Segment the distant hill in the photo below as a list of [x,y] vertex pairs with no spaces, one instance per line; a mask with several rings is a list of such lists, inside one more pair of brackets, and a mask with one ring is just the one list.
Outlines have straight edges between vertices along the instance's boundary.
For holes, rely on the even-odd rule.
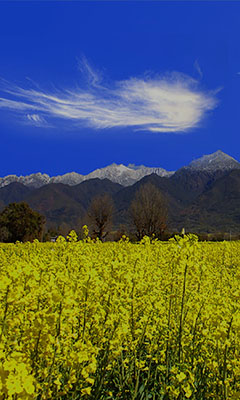
[[201,230],[206,232],[219,231],[229,232],[230,230],[234,232],[240,232],[240,170],[234,170],[227,173],[227,174],[212,182],[188,207],[186,207],[182,213],[182,221],[184,221],[190,230],[195,228],[197,231]]
[[19,202],[25,199],[26,197],[32,190],[31,188],[27,187],[20,183],[16,182],[12,182],[12,183],[8,185],[1,188],[0,189],[0,207],[5,207],[3,206],[13,202]]

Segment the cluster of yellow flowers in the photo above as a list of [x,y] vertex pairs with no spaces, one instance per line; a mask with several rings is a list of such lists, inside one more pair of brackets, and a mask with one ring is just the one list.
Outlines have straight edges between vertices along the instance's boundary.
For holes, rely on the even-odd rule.
[[145,237],[139,244],[131,244],[125,236],[117,243],[105,243],[91,240],[87,237],[79,242],[74,231],[66,239],[59,237],[56,243],[21,243],[0,245],[0,399],[55,399],[106,399],[133,400],[160,399],[228,400],[240,398],[240,242],[199,243],[194,235],[179,236],[165,243]]

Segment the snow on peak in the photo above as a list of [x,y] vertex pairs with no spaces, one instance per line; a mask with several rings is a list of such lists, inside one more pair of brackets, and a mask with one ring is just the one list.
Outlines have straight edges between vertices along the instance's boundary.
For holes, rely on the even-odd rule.
[[219,150],[211,154],[205,155],[201,157],[192,161],[186,168],[189,168],[195,170],[205,170],[210,171],[223,170],[240,169],[240,163],[232,157],[225,153],[220,150]]
[[102,179],[106,178],[116,183],[122,184],[124,186],[129,186],[133,184],[147,175],[154,173],[158,174],[160,176],[164,176],[168,177],[174,173],[174,171],[167,171],[162,168],[156,168],[146,167],[142,165],[138,167],[133,164],[126,166],[123,164],[118,164],[120,165],[114,163],[106,167],[96,170],[85,176],[85,180],[87,179],[98,178]]
[[105,167],[97,169],[86,175],[82,175],[75,172],[67,173],[66,174],[52,177],[46,174],[37,173],[26,176],[22,176],[10,175],[0,179],[0,187],[5,186],[13,182],[19,182],[27,186],[37,188],[50,183],[60,183],[67,184],[71,186],[76,185],[86,180],[97,178],[102,179],[108,179],[113,182],[118,183],[124,186],[129,186],[133,184],[145,176],[154,173],[158,174],[160,176],[165,176],[167,177],[172,175],[175,171],[167,171],[163,168],[139,166],[130,167],[123,164],[118,164],[114,163]]
[[18,182],[23,184],[27,186],[31,186],[32,187],[37,188],[49,183],[50,179],[49,175],[38,172],[38,173],[28,175],[24,176],[9,175],[2,178],[0,178],[0,187],[3,187],[8,185],[13,182]]
[[60,183],[67,184],[71,186],[76,185],[80,183],[84,180],[84,176],[75,172],[70,172],[72,173],[65,173],[67,174],[57,176],[50,178],[50,183]]

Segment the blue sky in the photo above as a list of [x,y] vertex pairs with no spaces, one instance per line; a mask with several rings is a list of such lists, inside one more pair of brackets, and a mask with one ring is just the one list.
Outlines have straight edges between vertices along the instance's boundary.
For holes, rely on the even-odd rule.
[[47,173],[51,176],[73,171],[85,174],[114,162],[118,163],[157,166],[172,170],[187,164],[195,158],[219,149],[240,160],[240,115],[239,111],[240,73],[240,2],[230,1],[37,1],[19,1],[0,1],[0,129],[1,149],[0,176],[11,174],[24,175],[37,172]]

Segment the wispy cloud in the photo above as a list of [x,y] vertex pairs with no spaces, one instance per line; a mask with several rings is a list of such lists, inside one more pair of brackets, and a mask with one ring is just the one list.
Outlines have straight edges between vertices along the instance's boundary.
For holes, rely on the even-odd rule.
[[27,114],[26,117],[27,121],[36,126],[42,127],[44,125],[48,125],[45,119],[41,116],[37,114]]
[[83,66],[88,76],[88,84],[72,89],[65,89],[48,91],[40,89],[38,85],[34,87],[18,86],[2,80],[0,86],[2,94],[0,98],[0,109],[7,109],[27,119],[32,124],[46,126],[50,120],[52,125],[57,124],[59,120],[66,120],[73,126],[85,125],[97,129],[120,127],[131,127],[135,129],[156,132],[184,132],[199,125],[206,113],[217,106],[216,91],[208,92],[201,89],[197,81],[188,76],[177,73],[169,74],[163,77],[139,78],[130,78],[126,80],[105,84],[97,72],[84,60]]
[[88,83],[93,86],[98,86],[100,83],[102,79],[102,74],[90,65],[89,61],[88,61],[84,55],[80,58],[81,59],[77,58],[79,72],[80,71],[83,79],[84,77]]
[[194,63],[194,66],[199,75],[200,79],[202,79],[203,75],[203,73],[201,69],[200,65],[197,59],[196,59]]

